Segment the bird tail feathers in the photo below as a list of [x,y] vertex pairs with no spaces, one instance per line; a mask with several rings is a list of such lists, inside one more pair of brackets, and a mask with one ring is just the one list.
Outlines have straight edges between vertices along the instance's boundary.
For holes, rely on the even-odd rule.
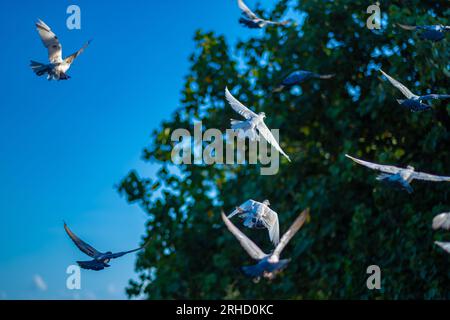
[[39,62],[33,61],[31,61],[30,64],[30,66],[32,69],[36,74],[36,75],[41,76],[47,72],[48,72],[49,68],[48,65]]

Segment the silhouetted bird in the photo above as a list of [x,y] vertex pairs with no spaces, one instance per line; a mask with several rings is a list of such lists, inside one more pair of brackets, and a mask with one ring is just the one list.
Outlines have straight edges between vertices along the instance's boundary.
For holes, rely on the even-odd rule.
[[257,114],[252,111],[245,106],[240,102],[229,92],[228,88],[225,88],[225,94],[226,98],[232,108],[247,120],[241,121],[231,119],[231,126],[233,130],[241,130],[244,134],[244,138],[247,137],[252,141],[259,140],[259,136],[256,129],[262,137],[273,146],[274,146],[276,150],[282,154],[290,161],[291,161],[289,157],[281,148],[279,144],[272,134],[271,132],[264,122],[266,116],[264,112]]
[[242,0],[238,0],[238,5],[239,7],[242,11],[242,13],[245,17],[240,18],[239,22],[243,25],[249,28],[254,29],[259,28],[263,28],[268,25],[285,25],[289,22],[288,21],[276,22],[259,18],[256,14],[251,11]]
[[84,269],[88,269],[98,271],[110,266],[109,263],[111,259],[115,259],[127,254],[144,249],[147,246],[148,242],[143,246],[139,248],[128,251],[123,252],[113,253],[110,251],[103,253],[98,251],[94,248],[76,236],[68,227],[64,222],[64,228],[69,236],[78,248],[80,250],[84,253],[93,258],[93,260],[89,261],[77,261],[79,266]]
[[48,58],[50,62],[49,64],[45,64],[34,61],[31,61],[31,69],[39,76],[47,74],[47,80],[68,80],[70,77],[66,73],[75,59],[87,48],[91,41],[89,41],[79,50],[73,54],[63,59],[62,56],[62,47],[58,38],[43,21],[39,20],[36,24],[37,30],[44,45],[48,50]]
[[315,73],[309,71],[299,70],[300,71],[295,71],[293,72],[284,79],[280,86],[274,89],[273,92],[280,92],[286,88],[289,88],[293,86],[301,84],[301,83],[311,79],[330,79],[336,75],[334,74],[325,74],[323,75]]
[[250,277],[259,279],[261,277],[272,279],[280,272],[285,269],[290,261],[290,259],[284,259],[280,260],[280,254],[291,239],[303,225],[309,213],[309,208],[300,214],[289,229],[282,237],[279,243],[275,248],[273,252],[269,254],[264,253],[259,247],[244,234],[227,218],[222,211],[222,218],[227,228],[238,240],[246,252],[254,259],[258,261],[257,265],[249,266],[245,266],[241,268],[245,275]]
[[450,182],[450,177],[443,176],[439,176],[418,172],[415,171],[414,167],[410,166],[406,168],[400,168],[393,166],[386,165],[382,165],[361,160],[350,156],[346,154],[346,158],[347,157],[351,159],[357,163],[367,167],[373,170],[378,170],[384,173],[377,177],[377,180],[387,183],[387,184],[395,187],[399,187],[406,190],[410,193],[412,193],[413,189],[410,184],[414,179],[421,180],[437,182],[441,182],[445,181]]
[[414,31],[420,31],[419,36],[421,39],[426,40],[435,41],[435,42],[443,40],[445,37],[445,32],[446,32],[450,31],[450,26],[438,25],[419,26],[405,25],[397,23],[398,26],[405,30]]
[[251,228],[261,229],[265,228],[268,229],[270,239],[276,246],[279,242],[279,227],[278,214],[274,211],[269,208],[270,204],[269,200],[265,200],[261,203],[253,200],[248,200],[235,209],[228,217],[230,219],[237,214],[240,218],[244,219],[244,226]]
[[397,99],[397,102],[402,106],[414,112],[422,111],[431,109],[432,106],[422,103],[422,101],[426,101],[434,99],[449,99],[450,95],[446,94],[429,94],[420,96],[413,93],[405,86],[396,80],[380,69],[380,71],[389,81],[393,86],[400,90],[407,99]]

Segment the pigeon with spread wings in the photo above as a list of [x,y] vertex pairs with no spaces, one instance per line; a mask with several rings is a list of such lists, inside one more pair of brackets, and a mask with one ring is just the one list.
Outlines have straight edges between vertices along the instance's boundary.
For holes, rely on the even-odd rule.
[[422,101],[426,101],[434,99],[449,99],[450,95],[446,94],[429,94],[420,96],[413,93],[405,86],[401,83],[395,79],[390,76],[382,70],[380,68],[380,71],[389,81],[392,85],[402,92],[406,99],[397,99],[397,102],[402,106],[414,112],[429,110],[432,108],[431,106],[422,102]]
[[241,267],[244,274],[252,278],[258,278],[263,277],[268,279],[272,279],[280,272],[285,269],[290,261],[290,259],[280,259],[281,253],[292,238],[304,224],[309,214],[309,208],[300,214],[288,230],[282,237],[279,243],[275,248],[274,251],[269,254],[264,253],[259,247],[235,226],[226,216],[223,212],[221,216],[227,228],[237,239],[243,248],[253,259],[259,262],[255,265]]
[[242,204],[233,211],[233,212],[227,216],[230,220],[233,216],[237,215],[244,220],[243,225],[249,228],[262,229],[268,229],[270,239],[275,246],[279,243],[279,227],[278,214],[274,211],[269,208],[270,204],[269,200],[265,200],[261,203],[250,199]]
[[398,23],[396,24],[401,28],[405,30],[412,31],[420,31],[419,36],[422,40],[426,40],[435,41],[435,42],[443,40],[445,37],[445,32],[446,32],[450,31],[450,26],[440,25],[426,25],[422,26],[406,25]]
[[273,90],[273,92],[280,92],[284,90],[286,88],[290,88],[296,85],[298,85],[308,80],[313,79],[329,79],[333,78],[336,74],[319,74],[312,72],[303,70],[299,70],[291,73],[286,77],[278,87]]
[[37,30],[42,41],[48,52],[48,58],[50,63],[48,64],[32,61],[30,66],[35,73],[40,76],[47,74],[47,80],[68,80],[70,77],[66,73],[75,59],[87,48],[91,41],[89,41],[80,49],[78,51],[63,59],[62,54],[62,46],[57,36],[53,32],[50,27],[40,20],[36,24]]
[[225,96],[228,102],[233,109],[235,111],[247,120],[241,121],[231,119],[231,128],[234,130],[239,130],[239,132],[244,134],[244,138],[247,137],[252,141],[261,139],[256,131],[257,130],[261,136],[279,152],[288,159],[289,163],[291,161],[288,155],[283,151],[278,142],[264,122],[266,116],[264,112],[257,114],[252,111],[245,106],[240,102],[229,92],[228,88],[225,89]]
[[143,246],[132,250],[115,253],[113,253],[110,251],[104,253],[97,250],[82,240],[70,230],[66,223],[64,223],[64,228],[66,232],[71,239],[80,251],[93,258],[93,260],[87,261],[76,261],[81,268],[86,269],[98,271],[111,266],[107,263],[109,263],[111,259],[115,259],[123,256],[129,253],[135,252],[143,249],[147,246],[148,242]]
[[242,12],[243,17],[240,18],[239,22],[244,26],[253,29],[263,28],[267,26],[268,25],[285,25],[289,22],[288,21],[276,22],[259,18],[255,13],[251,11],[243,1],[244,0],[238,0],[238,5]]
[[355,162],[359,164],[367,167],[373,170],[384,172],[378,176],[377,180],[384,182],[389,185],[394,187],[398,187],[406,190],[410,193],[412,193],[413,189],[410,184],[414,180],[421,180],[437,182],[450,182],[450,177],[433,175],[425,173],[420,172],[416,172],[414,167],[408,165],[407,168],[401,168],[393,166],[387,165],[382,165],[358,159],[346,154],[345,156],[349,158]]

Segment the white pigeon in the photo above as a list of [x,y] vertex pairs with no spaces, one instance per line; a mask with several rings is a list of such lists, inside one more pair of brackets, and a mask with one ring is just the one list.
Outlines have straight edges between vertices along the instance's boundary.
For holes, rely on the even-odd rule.
[[449,99],[450,95],[444,94],[429,94],[420,96],[413,93],[404,85],[395,79],[390,76],[382,70],[380,68],[380,71],[389,81],[392,85],[402,92],[406,99],[397,99],[397,102],[402,106],[408,109],[413,112],[417,112],[421,111],[430,110],[432,106],[422,103],[422,101],[426,101],[436,99]]
[[226,98],[232,108],[239,114],[247,120],[241,121],[231,119],[231,128],[234,130],[242,130],[241,132],[252,141],[259,140],[259,136],[256,131],[257,130],[261,136],[279,152],[287,158],[290,163],[291,161],[289,157],[282,149],[277,141],[274,137],[269,129],[264,122],[266,116],[264,112],[257,114],[252,111],[245,106],[240,102],[229,92],[228,88],[225,88],[225,94]]
[[432,228],[435,230],[440,229],[450,230],[450,213],[442,213],[434,217],[432,224]]
[[279,243],[279,224],[278,215],[276,212],[269,208],[270,204],[269,200],[265,200],[261,203],[250,199],[242,204],[238,207],[230,214],[228,216],[229,219],[238,214],[240,218],[244,219],[243,223],[245,227],[258,229],[262,229],[264,228],[268,229],[270,239],[275,246]]
[[31,69],[39,76],[47,74],[47,80],[68,80],[70,77],[66,73],[75,59],[87,48],[91,41],[88,41],[81,49],[69,56],[63,59],[62,56],[62,47],[57,36],[52,31],[49,26],[39,19],[36,24],[37,30],[42,41],[48,52],[48,58],[50,63],[46,64],[34,61],[31,61]]
[[305,209],[296,219],[289,229],[283,235],[279,243],[271,253],[267,254],[262,251],[259,247],[242,232],[227,218],[222,211],[222,219],[228,229],[237,239],[243,248],[253,259],[258,261],[256,265],[241,267],[242,271],[249,277],[258,279],[262,277],[269,279],[273,279],[277,274],[286,268],[290,261],[290,259],[280,259],[281,253],[292,238],[304,224],[309,214],[309,209]]
[[445,242],[435,241],[435,244],[442,248],[444,250],[448,253],[450,253],[450,242]]
[[276,22],[259,18],[255,13],[251,11],[243,1],[244,0],[238,0],[238,5],[239,7],[242,11],[242,13],[245,17],[240,18],[239,22],[243,25],[247,27],[252,29],[263,28],[268,25],[285,25],[289,22],[288,21]]
[[361,160],[350,156],[346,154],[345,156],[351,159],[357,163],[367,167],[371,169],[376,170],[383,172],[384,173],[377,177],[377,180],[385,182],[390,185],[403,188],[410,193],[414,192],[410,184],[414,180],[421,180],[437,182],[441,182],[445,181],[450,182],[450,177],[433,175],[425,173],[416,172],[414,167],[410,166],[406,168],[399,168],[394,166],[386,165],[382,165]]

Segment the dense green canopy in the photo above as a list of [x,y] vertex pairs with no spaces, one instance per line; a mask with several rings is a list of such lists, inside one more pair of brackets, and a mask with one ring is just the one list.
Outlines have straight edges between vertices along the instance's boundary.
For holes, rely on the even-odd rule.
[[[120,183],[119,190],[132,203],[137,203],[148,213],[147,234],[152,243],[137,261],[138,281],[131,281],[126,293],[131,297],[143,294],[150,299],[258,299],[262,298],[291,299],[364,299],[368,298],[401,299],[417,298],[434,299],[450,298],[450,256],[432,243],[436,240],[450,239],[450,233],[432,231],[431,226],[433,215],[450,209],[450,184],[415,181],[413,194],[386,188],[375,180],[376,173],[356,164],[344,157],[345,153],[371,161],[402,166],[410,164],[420,171],[450,176],[450,122],[448,101],[433,101],[434,111],[412,113],[400,107],[395,100],[403,96],[376,70],[380,67],[417,93],[446,93],[450,81],[448,39],[435,43],[419,40],[417,33],[397,28],[394,23],[417,24],[447,23],[450,11],[447,1],[382,1],[383,26],[381,30],[369,30],[366,26],[368,4],[350,0],[303,0],[288,8],[288,0],[280,0],[273,11],[256,11],[267,18],[282,19],[289,9],[306,16],[304,23],[292,23],[286,27],[269,27],[262,31],[254,31],[254,37],[230,46],[225,36],[199,30],[195,36],[196,49],[190,58],[191,68],[186,77],[179,109],[153,133],[151,142],[144,152],[145,161],[162,165],[156,177],[142,177],[134,170]],[[183,165],[175,167],[171,160],[171,132],[178,127],[193,131],[193,120],[201,120],[205,128],[227,129],[236,115],[225,101],[224,90],[227,85],[237,98],[257,112],[267,113],[266,123],[271,128],[280,128],[280,142],[293,163],[281,157],[280,171],[274,176],[260,176],[260,165]],[[288,268],[274,280],[255,283],[240,273],[239,266],[254,263],[224,226],[220,218],[220,207],[228,212],[249,198],[261,201],[269,198],[273,209],[279,213],[282,234],[301,210],[311,208],[311,217],[283,252],[283,257],[292,259]],[[297,69],[336,74],[333,80],[313,80],[301,85],[301,89],[274,94],[270,93],[288,73]],[[381,268],[382,290],[368,290],[366,268],[373,263]],[[267,251],[272,248],[266,232],[244,229],[246,233]]]

